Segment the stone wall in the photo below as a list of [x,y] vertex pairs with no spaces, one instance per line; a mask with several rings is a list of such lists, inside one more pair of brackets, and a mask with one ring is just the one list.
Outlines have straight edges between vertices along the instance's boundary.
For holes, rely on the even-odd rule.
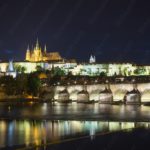
[[[133,90],[134,86],[133,84],[128,84],[122,83],[124,84],[110,84],[109,87],[111,89],[113,96],[113,101],[123,101],[124,97],[125,96],[127,91],[129,91]],[[87,92],[89,93],[89,100],[93,100],[98,101],[99,99],[99,92],[104,90],[109,85],[101,84],[98,84],[94,85],[86,85]],[[144,102],[150,102],[150,83],[138,83],[137,82],[136,87],[139,91],[141,95],[141,101]],[[77,100],[77,93],[81,91],[85,88],[83,85],[70,85],[68,86],[67,87],[67,89],[69,93],[69,98],[72,100]],[[66,86],[56,86],[54,92],[54,99],[58,100],[58,92],[64,90],[66,87]]]

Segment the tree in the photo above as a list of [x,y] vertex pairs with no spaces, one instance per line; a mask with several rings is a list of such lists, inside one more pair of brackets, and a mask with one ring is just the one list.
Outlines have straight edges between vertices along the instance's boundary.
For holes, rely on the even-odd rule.
[[15,83],[16,81],[16,93],[21,95],[25,93],[27,93],[27,74],[21,74],[17,75],[16,79]]
[[16,72],[20,73],[21,71],[21,65],[15,65],[14,67],[16,71]]
[[36,66],[36,71],[38,72],[42,72],[43,70],[43,68],[39,65]]
[[65,71],[58,67],[55,67],[54,70],[54,76],[64,76],[65,75]]
[[11,76],[4,76],[0,78],[0,84],[3,85],[5,93],[8,95],[15,95],[16,93],[15,94],[16,90],[16,84],[15,79]]
[[143,67],[138,67],[134,70],[134,74],[139,75],[144,75],[146,71],[147,70]]
[[69,71],[67,76],[69,77],[70,75],[72,78],[73,75],[71,71]]
[[26,69],[27,71],[26,67],[22,66],[24,67],[21,67],[21,73],[25,73]]
[[30,75],[29,73],[27,84],[28,89],[28,93],[32,95],[33,96],[38,96],[39,95],[39,91],[41,84],[40,80],[37,75],[38,74],[32,73]]
[[100,72],[100,76],[103,77],[107,76],[106,75],[106,72],[102,71],[104,72]]
[[27,92],[27,75],[25,74],[20,74],[15,78],[14,78],[11,76],[4,76],[0,78],[0,83],[2,87],[3,85],[5,93],[8,95],[21,95]]
[[15,65],[15,67],[14,67],[16,71],[16,72],[21,73],[23,73],[27,70],[26,67],[19,65]]

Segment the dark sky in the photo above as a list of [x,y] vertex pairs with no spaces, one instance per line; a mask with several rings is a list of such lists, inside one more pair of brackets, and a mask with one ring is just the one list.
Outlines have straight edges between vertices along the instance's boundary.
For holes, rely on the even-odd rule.
[[20,60],[24,59],[26,49],[28,44],[33,45],[38,37],[42,47],[46,42],[49,53],[51,51],[59,51],[64,58],[75,58],[80,61],[88,61],[90,53],[94,54],[99,62],[113,62],[119,61],[123,62],[126,61],[140,63],[150,63],[150,0],[0,0],[0,60],[9,59]]

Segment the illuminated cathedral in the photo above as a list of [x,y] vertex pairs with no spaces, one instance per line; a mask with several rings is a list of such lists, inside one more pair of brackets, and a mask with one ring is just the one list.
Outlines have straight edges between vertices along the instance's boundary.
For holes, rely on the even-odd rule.
[[62,58],[58,52],[49,52],[48,54],[47,49],[45,44],[44,50],[43,52],[39,44],[38,39],[35,46],[31,51],[28,45],[28,47],[26,52],[26,56],[25,60],[30,62],[34,62],[47,61],[62,61]]

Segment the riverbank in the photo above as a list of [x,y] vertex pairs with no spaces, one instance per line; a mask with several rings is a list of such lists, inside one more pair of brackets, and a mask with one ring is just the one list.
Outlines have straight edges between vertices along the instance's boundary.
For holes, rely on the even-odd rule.
[[[150,149],[150,141],[149,143],[150,135],[150,130],[148,129],[140,128],[138,129],[133,129],[133,130],[129,132],[128,130],[126,131],[121,131],[113,133],[102,134],[94,136],[93,136],[92,140],[91,137],[80,138],[75,140],[69,140],[65,142],[60,143],[52,144],[45,146],[45,145],[38,148],[54,149],[57,150],[65,149],[66,150],[74,150],[78,149],[83,150],[97,150],[101,149],[110,150],[148,150]],[[35,148],[34,146],[33,150]]]
[[24,102],[22,103],[34,102],[38,102],[36,103],[41,102],[47,102],[47,103],[51,101],[43,101],[42,99],[38,98],[26,98],[22,97],[24,98],[14,98],[4,99],[0,99],[0,103],[5,103],[5,102],[9,103],[7,102],[14,103],[12,102],[17,103],[21,103]]

